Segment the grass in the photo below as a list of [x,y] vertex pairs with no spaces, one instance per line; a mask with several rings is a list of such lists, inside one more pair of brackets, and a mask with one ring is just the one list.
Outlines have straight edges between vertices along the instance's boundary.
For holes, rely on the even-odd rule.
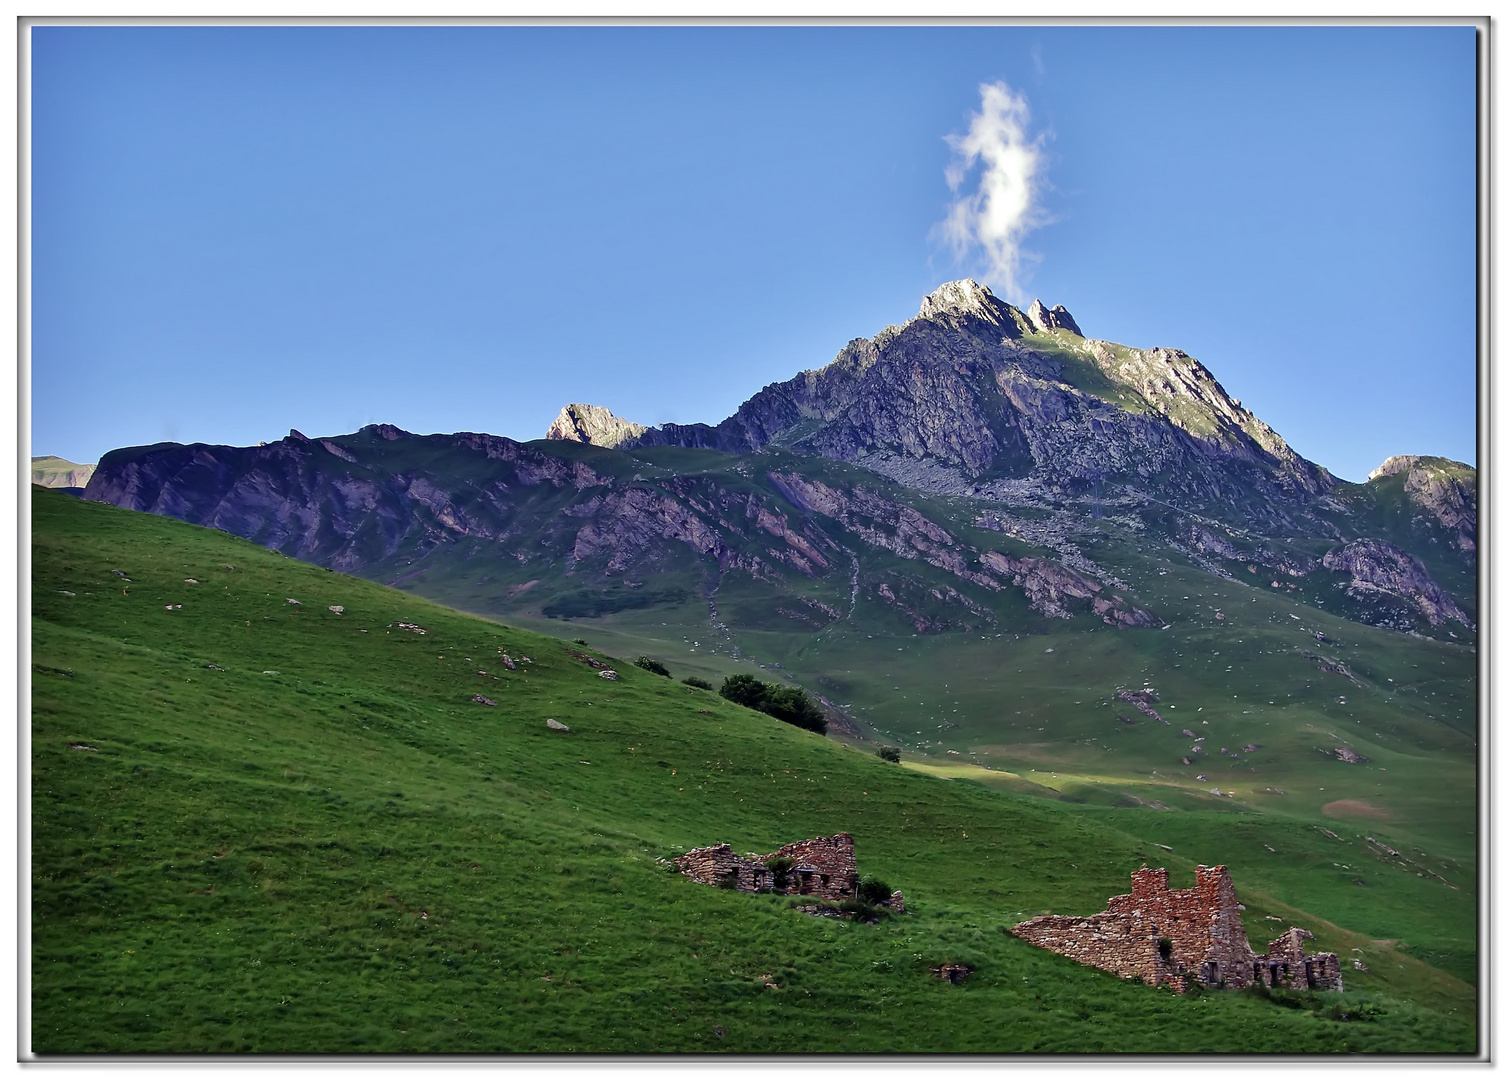
[[[1274,912],[1314,930],[1322,947],[1369,949],[1369,980],[1346,969],[1347,994],[1308,1002],[1218,992],[1183,998],[1131,984],[1026,945],[1003,930],[1031,913],[1097,911],[1140,864],[1168,865],[1178,881],[1222,842],[1232,815],[1132,813],[1013,794],[898,767],[618,661],[612,684],[551,640],[289,559],[218,532],[34,490],[32,678],[32,1047],[36,1052],[1093,1051],[1473,1052],[1476,1042],[1473,987],[1369,935],[1407,938],[1395,908],[1339,904],[1314,873],[1262,875],[1251,844],[1235,854],[1235,879],[1252,918]],[[711,890],[669,873],[655,860],[720,839],[748,851],[842,829],[855,835],[861,867],[907,893],[909,913],[873,926],[807,917],[781,899]],[[1434,898],[1399,870],[1371,869],[1371,889],[1404,910]],[[1423,928],[1422,949],[1454,950],[1463,924],[1448,905]],[[932,977],[929,967],[961,960],[976,970],[959,988]]]

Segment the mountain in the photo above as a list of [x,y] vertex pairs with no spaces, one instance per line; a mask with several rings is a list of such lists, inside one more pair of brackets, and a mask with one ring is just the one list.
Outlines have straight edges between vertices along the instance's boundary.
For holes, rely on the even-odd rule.
[[[565,427],[620,432],[621,450],[565,438],[523,443],[479,432],[420,436],[387,424],[314,440],[298,432],[263,447],[162,444],[112,451],[101,460],[85,498],[219,528],[289,555],[511,623],[687,664],[704,679],[751,671],[799,682],[819,696],[838,738],[901,744],[925,758],[1023,774],[1053,763],[1068,779],[1022,781],[1022,790],[1097,801],[1211,799],[1201,742],[1168,747],[1159,733],[1127,731],[1116,759],[1102,756],[1097,708],[1141,724],[1120,695],[1152,689],[1232,728],[1223,758],[1253,782],[1248,805],[1269,806],[1294,784],[1292,750],[1326,729],[1328,746],[1379,761],[1405,744],[1474,754],[1477,566],[1458,538],[1474,507],[1473,469],[1451,464],[1394,468],[1363,485],[1331,479],[1246,418],[1201,443],[1193,404],[1180,425],[1148,403],[1140,413],[1045,376],[1038,390],[1067,400],[1065,423],[1107,409],[1114,451],[1130,430],[1206,469],[1215,490],[1245,493],[1230,503],[1175,494],[1181,474],[1123,472],[1077,488],[1053,462],[1019,477],[960,481],[964,467],[918,457],[907,485],[870,467],[880,451],[853,462],[813,452],[813,439],[859,428],[857,407],[745,452],[665,444],[666,429],[615,428],[600,412],[569,411]],[[936,291],[919,319],[887,337],[987,349],[985,323],[1019,334],[953,386],[973,388],[958,408],[989,411],[1035,446],[1059,429],[1017,409],[1007,391],[1031,364],[1073,373],[1074,318],[1035,306],[1030,317],[964,286]],[[882,347],[867,365],[841,360],[794,383],[822,385],[830,398],[882,402],[881,380],[903,363]],[[1418,791],[1415,766],[1394,764],[1385,787],[1426,819],[1456,819],[1462,798],[1441,786]],[[1215,417],[1226,407],[1215,382],[1193,361],[1181,363]],[[797,394],[787,386],[758,393],[741,411]],[[959,376],[955,362],[932,358],[936,386]],[[939,412],[924,392],[893,409]],[[1138,793],[1153,776],[1182,792]],[[1111,452],[1087,445],[1082,460],[1111,462]]]
[[1348,485],[1295,454],[1276,433],[1230,398],[1203,365],[1175,349],[1138,350],[1085,338],[1070,313],[1035,302],[1025,313],[969,280],[947,284],[926,297],[916,319],[849,344],[829,366],[763,389],[721,424],[644,427],[591,405],[568,405],[540,443],[474,433],[418,436],[386,424],[314,441],[297,432],[271,445],[245,448],[161,444],[106,454],[86,497],[222,528],[309,561],[398,583],[437,563],[474,564],[479,587],[449,598],[481,610],[516,611],[522,597],[537,614],[586,614],[653,606],[647,599],[765,593],[773,624],[828,625],[869,599],[920,633],[1041,625],[1032,620],[1090,617],[1115,628],[1162,625],[1178,614],[1142,599],[1116,564],[1133,554],[1179,559],[1223,580],[1253,579],[1361,621],[1439,636],[1474,625],[1474,470],[1437,459],[1393,459],[1366,485]]
[[32,457],[31,466],[31,483],[46,487],[55,488],[74,489],[80,492],[85,488],[96,466],[92,464],[78,464],[56,456]]
[[1280,436],[1231,398],[1201,362],[1176,349],[1139,350],[1085,337],[1063,306],[1048,310],[1038,300],[1025,312],[996,298],[988,288],[970,280],[948,283],[926,297],[916,318],[849,343],[828,366],[764,388],[718,426],[668,424],[656,429],[623,421],[597,406],[569,405],[546,435],[614,448],[674,445],[745,453],[773,445],[863,466],[921,490],[1020,503],[1143,506],[1158,498],[1240,523],[1287,524],[1297,515],[1326,531],[1312,505],[1338,483],[1326,470],[1296,455]]
[[[1046,820],[1105,826],[1265,881],[1264,891],[1376,940],[1400,941],[1400,950],[1450,977],[1472,982],[1479,976],[1476,932],[1479,749],[1475,470],[1422,458],[1351,485],[1298,457],[1196,362],[1172,349],[1142,351],[1091,341],[1063,307],[1022,312],[968,282],[936,290],[917,319],[850,346],[826,368],[765,389],[720,425],[652,428],[621,422],[603,409],[570,406],[553,426],[555,438],[518,442],[495,434],[414,434],[385,423],[317,439],[294,433],[262,447],[162,444],[119,449],[102,458],[85,498],[226,531],[289,556],[494,620],[499,634],[541,633],[614,657],[647,656],[709,682],[734,673],[799,683],[820,699],[832,739],[865,751],[898,748],[905,769],[950,782],[873,804],[872,775],[825,769],[811,778],[815,793],[843,774],[846,805],[901,826],[917,814],[960,804],[949,837],[976,838],[990,802],[953,802],[956,792],[1020,799],[1049,816],[1013,825],[1045,843],[1051,863],[1019,857],[976,863],[973,875],[984,896],[1031,877],[1065,875],[1086,886],[1074,906],[1033,905],[1062,914],[1102,909],[1085,878],[1090,859],[1033,830]],[[736,765],[772,790],[785,790],[790,764],[760,754],[763,735],[721,754],[709,741],[687,751],[701,763],[712,804],[698,835],[636,825],[645,834],[769,851],[799,837],[764,828],[747,842],[712,827],[747,820],[755,789],[721,787]],[[323,666],[276,708],[300,716],[324,691],[314,681],[364,680],[369,654],[310,639],[308,662]],[[605,781],[613,798],[571,786],[573,813],[594,808],[626,821],[635,796],[651,800],[641,811],[682,820],[664,791]],[[897,844],[880,873],[936,850],[933,839]],[[504,741],[501,760],[536,769],[535,744]],[[40,611],[80,591],[67,583],[34,588]],[[482,781],[444,783],[450,798],[480,797]],[[438,745],[470,746],[448,717]],[[669,710],[667,732],[709,722]],[[186,602],[160,581],[150,595],[162,605]],[[454,663],[457,644],[484,640],[453,636],[435,662]],[[638,746],[638,729],[613,729],[623,748]],[[277,616],[240,614],[248,634]],[[541,774],[554,799],[564,773]],[[803,835],[833,834],[814,816]],[[361,700],[388,702],[402,684]],[[350,802],[349,787],[317,784]]]

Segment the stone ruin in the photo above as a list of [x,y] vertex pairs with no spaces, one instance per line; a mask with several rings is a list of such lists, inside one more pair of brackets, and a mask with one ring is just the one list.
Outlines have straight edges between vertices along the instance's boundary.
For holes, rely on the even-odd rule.
[[[750,892],[768,892],[788,895],[811,896],[820,901],[843,902],[857,900],[860,880],[855,859],[853,838],[844,832],[833,836],[808,839],[789,844],[768,855],[749,853],[737,856],[728,843],[693,849],[671,863],[684,876],[708,885]],[[898,890],[883,905],[898,913],[904,912],[904,895]]]
[[1109,898],[1106,911],[1085,917],[1050,915],[1034,917],[1011,928],[1012,934],[1038,946],[1126,978],[1138,978],[1151,987],[1166,983],[1181,994],[1193,983],[1204,988],[1241,989],[1252,985],[1332,991],[1342,991],[1341,967],[1336,953],[1307,954],[1301,942],[1314,936],[1302,928],[1293,928],[1269,944],[1267,955],[1254,954],[1241,921],[1235,890],[1225,866],[1197,867],[1195,888],[1171,891],[1167,869],[1143,868],[1132,873],[1132,893]]

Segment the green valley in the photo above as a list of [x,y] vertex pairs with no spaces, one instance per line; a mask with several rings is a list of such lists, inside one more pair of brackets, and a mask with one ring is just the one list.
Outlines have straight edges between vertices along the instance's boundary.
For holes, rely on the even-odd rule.
[[[363,581],[206,527],[33,489],[31,678],[31,1043],[37,1054],[176,1052],[1316,1052],[1473,1053],[1477,1046],[1475,653],[1465,639],[1405,635],[1346,620],[1281,588],[1220,577],[1110,541],[1093,552],[1165,626],[1112,629],[1089,617],[1045,619],[1008,588],[973,628],[922,633],[876,590],[888,579],[920,618],[936,618],[902,591],[959,581],[903,555],[869,552],[827,575],[766,591],[737,579],[710,594],[698,568],[668,560],[643,605],[628,583],[592,608],[543,613],[583,584],[457,538],[362,568]],[[1164,865],[1183,887],[1198,862],[1230,866],[1254,945],[1296,924],[1344,959],[1344,994],[1156,991],[1037,949],[1004,931],[1032,914],[1097,912],[1140,865]],[[854,835],[860,867],[907,893],[908,912],[873,924],[809,917],[783,897],[710,889],[668,871],[662,860],[722,840],[745,852],[841,831]],[[839,740],[808,733],[675,681],[761,669],[819,692],[852,721]],[[1016,556],[1028,550],[961,513],[952,530]],[[623,470],[627,456],[582,447],[561,452]],[[571,488],[542,489],[541,518],[567,509]],[[618,673],[612,682],[575,657],[577,638]],[[975,969],[959,987],[930,974],[949,962]],[[671,680],[632,666],[640,652],[666,663]],[[1144,691],[1163,724],[1116,693]],[[904,748],[901,767],[872,753],[883,740]],[[741,461],[708,454],[710,470]]]

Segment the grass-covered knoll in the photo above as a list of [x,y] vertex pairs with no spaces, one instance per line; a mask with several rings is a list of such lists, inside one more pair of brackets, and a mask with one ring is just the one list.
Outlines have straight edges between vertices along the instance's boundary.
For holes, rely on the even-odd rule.
[[[1336,1002],[1215,993],[1184,998],[1130,984],[1025,945],[1002,928],[1035,911],[1095,911],[1146,860],[1185,880],[1194,862],[1068,807],[919,775],[621,662],[611,684],[554,642],[290,560],[216,532],[37,491],[34,495],[32,689],[32,1048],[41,1053],[105,1051],[891,1050],[982,1051],[1471,1051],[1475,1045],[1472,990],[1421,962],[1372,943],[1371,979]],[[862,868],[908,893],[909,914],[870,926],[809,917],[779,899],[711,890],[666,872],[655,859],[716,839],[755,851],[841,828],[855,835]],[[1285,911],[1342,953],[1364,940],[1311,915]],[[933,979],[929,966],[962,959],[977,970],[960,988]],[[1239,891],[1254,912],[1273,904],[1238,875]]]

